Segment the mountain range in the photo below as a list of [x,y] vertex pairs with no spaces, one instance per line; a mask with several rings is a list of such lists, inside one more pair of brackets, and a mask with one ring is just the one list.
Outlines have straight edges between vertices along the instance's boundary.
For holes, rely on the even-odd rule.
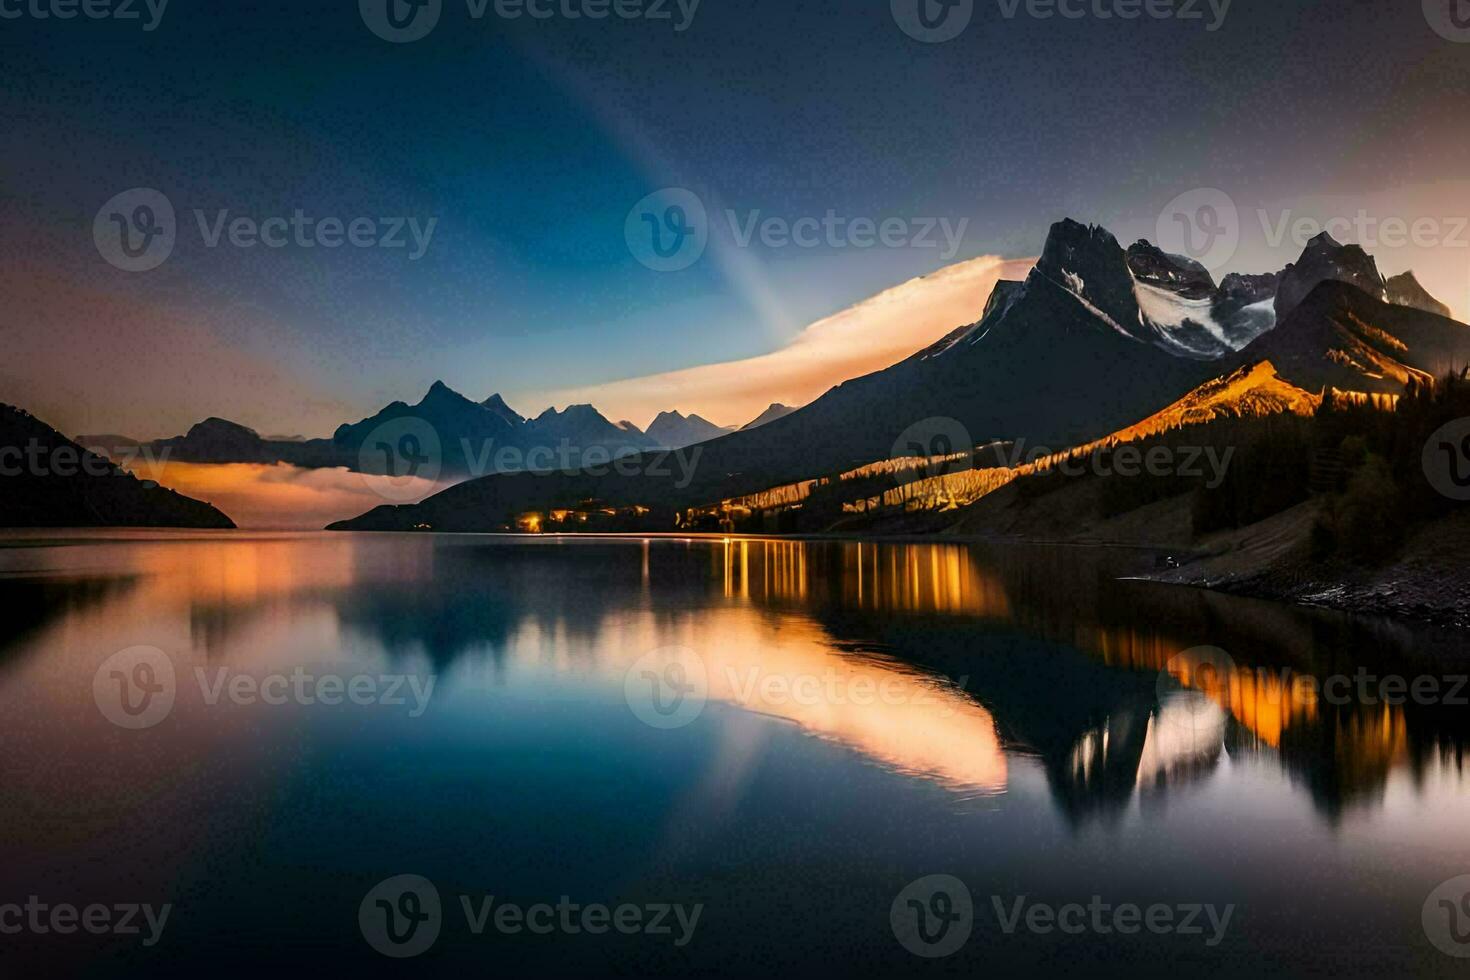
[[[339,426],[330,439],[266,437],[239,423],[211,416],[194,426],[184,435],[142,442],[122,435],[79,435],[76,441],[108,456],[147,450],[156,459],[201,463],[285,463],[306,468],[341,467],[356,470],[377,466],[376,447],[368,439],[392,438],[411,431],[413,423],[427,423],[438,441],[441,471],[449,477],[522,469],[527,464],[556,469],[596,463],[646,451],[680,449],[737,431],[734,427],[720,427],[698,415],[669,411],[660,413],[646,431],[629,421],[612,422],[591,405],[572,405],[562,410],[548,409],[531,420],[514,411],[498,393],[477,403],[437,381],[415,405],[396,400],[368,418]],[[752,429],[794,410],[774,404],[744,428]]]
[[1052,226],[1041,257],[1025,280],[998,283],[977,319],[887,369],[843,383],[805,407],[762,425],[705,442],[693,473],[673,475],[647,452],[638,458],[637,473],[488,476],[450,488],[413,507],[381,507],[335,528],[479,530],[499,527],[517,511],[570,506],[582,500],[680,510],[850,470],[897,454],[915,432],[957,427],[971,445],[1018,440],[1056,448],[1080,445],[1138,423],[1202,386],[1267,360],[1285,383],[1312,393],[1328,388],[1381,393],[1401,391],[1410,378],[1425,377],[1470,362],[1470,329],[1444,316],[1411,275],[1385,281],[1365,251],[1322,234],[1307,244],[1299,260],[1277,273],[1226,276],[1218,285],[1201,265],[1141,241],[1125,250],[1107,230],[1065,219]]

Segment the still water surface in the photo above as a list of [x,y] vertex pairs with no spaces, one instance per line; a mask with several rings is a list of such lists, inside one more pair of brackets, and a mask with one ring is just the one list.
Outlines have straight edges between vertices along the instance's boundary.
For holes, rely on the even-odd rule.
[[[1331,702],[1302,693],[1303,682],[1357,673],[1450,679],[1468,670],[1465,636],[1119,579],[1154,559],[1094,550],[759,540],[39,531],[0,537],[0,725],[7,759],[0,805],[0,902],[172,904],[162,938],[22,933],[3,937],[13,962],[95,977],[184,968],[231,974],[332,969],[351,975],[486,975],[544,967],[581,975],[939,974],[1226,975],[1463,975],[1467,961],[1443,954],[1426,936],[1425,903],[1439,883],[1470,871],[1470,783],[1462,767],[1470,706]],[[1233,905],[1223,936],[1199,935],[1004,930],[999,918],[1017,904]],[[464,911],[494,903],[702,907],[696,927],[660,934],[474,931]],[[407,873],[431,880],[443,902],[438,939],[410,962],[381,957],[364,936],[359,907],[379,881]],[[928,874],[958,877],[974,897],[971,937],[949,957],[917,958],[896,939],[891,914],[900,891]],[[172,672],[172,703],[117,715],[123,682],[157,686]],[[1180,652],[1207,645],[1224,652],[1220,675],[1204,675]]]

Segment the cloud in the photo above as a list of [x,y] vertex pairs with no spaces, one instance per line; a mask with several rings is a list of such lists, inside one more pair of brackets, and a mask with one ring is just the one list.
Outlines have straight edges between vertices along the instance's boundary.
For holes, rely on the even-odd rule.
[[628,418],[644,425],[660,411],[676,408],[725,424],[745,424],[774,402],[803,406],[837,384],[887,367],[925,347],[957,327],[977,321],[998,279],[1023,279],[1036,260],[1009,260],[987,255],[950,266],[928,276],[910,280],[806,327],[790,344],[774,352],[741,360],[702,366],[591,386],[556,390],[547,394],[553,404],[592,403],[613,420]]
[[182,494],[212,503],[244,529],[320,529],[334,521],[355,517],[381,504],[415,502],[446,486],[414,478],[391,478],[355,473],[342,468],[304,469],[284,464],[205,464],[174,462],[146,463],[141,460],[131,468],[141,478],[151,479]]

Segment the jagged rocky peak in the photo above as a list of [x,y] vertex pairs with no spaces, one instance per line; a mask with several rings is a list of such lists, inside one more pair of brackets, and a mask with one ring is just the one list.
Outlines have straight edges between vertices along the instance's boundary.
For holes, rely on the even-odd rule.
[[1373,259],[1359,245],[1341,245],[1325,231],[1308,242],[1300,258],[1282,272],[1276,294],[1275,309],[1277,321],[1281,322],[1321,282],[1331,280],[1347,282],[1380,300],[1387,300],[1386,284]]
[[1125,331],[1139,323],[1140,317],[1133,280],[1124,251],[1112,234],[1100,226],[1082,224],[1071,219],[1065,219],[1052,225],[1042,254],[1033,273],[1070,292],[1114,321],[1114,326]]
[[1127,265],[1137,280],[1175,293],[1189,299],[1205,299],[1216,293],[1216,284],[1213,277],[1203,265],[1188,257],[1167,253],[1146,240],[1140,240],[1129,247],[1126,253]]
[[474,404],[471,400],[448,386],[441,380],[437,380],[432,385],[420,403],[421,405],[442,404],[454,404],[465,403]]
[[1216,301],[1217,305],[1226,305],[1238,308],[1263,302],[1274,298],[1279,286],[1281,273],[1251,274],[1229,273],[1221,281]]
[[491,396],[481,403],[483,407],[515,426],[519,426],[525,422],[525,418],[508,406],[501,394],[497,393]]
[[1446,317],[1453,316],[1450,308],[1435,298],[1421,285],[1412,271],[1407,271],[1386,281],[1386,289],[1388,301],[1397,305],[1405,306]]
[[[1024,287],[1024,283],[1016,280],[998,280],[995,284],[985,306],[981,319],[988,317],[997,309],[1002,309],[1012,301]],[[780,407],[774,404],[771,408]]]

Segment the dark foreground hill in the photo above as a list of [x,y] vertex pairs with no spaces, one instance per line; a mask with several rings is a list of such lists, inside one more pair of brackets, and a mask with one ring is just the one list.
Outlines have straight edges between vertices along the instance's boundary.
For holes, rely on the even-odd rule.
[[215,507],[131,475],[103,457],[87,451],[35,417],[12,406],[0,405],[0,527],[166,527],[230,529],[236,525]]

